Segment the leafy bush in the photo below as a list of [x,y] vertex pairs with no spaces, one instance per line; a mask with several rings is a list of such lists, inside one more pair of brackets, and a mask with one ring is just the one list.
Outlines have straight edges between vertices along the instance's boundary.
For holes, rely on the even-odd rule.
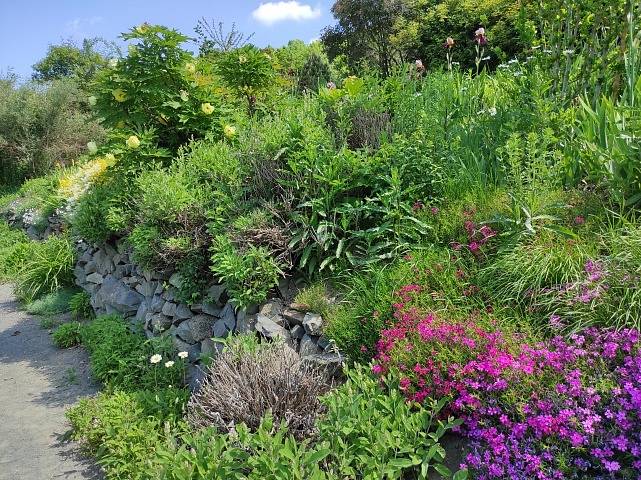
[[[361,366],[347,372],[348,381],[324,397],[322,401],[327,407],[327,414],[318,423],[319,437],[325,441],[329,452],[327,461],[336,478],[426,478],[434,471],[446,478],[451,478],[452,472],[444,465],[445,451],[439,442],[447,431],[460,425],[461,421],[449,417],[444,421],[439,419],[447,399],[426,402],[423,408],[414,410],[397,389],[387,391]],[[466,479],[467,471],[456,472],[455,479]]]
[[0,221],[0,278],[14,278],[23,262],[26,257],[27,246],[29,241],[26,235],[21,231],[13,229],[4,221]]
[[94,312],[91,303],[91,297],[88,292],[82,291],[74,294],[69,298],[68,305],[74,319],[91,320],[94,316]]
[[78,294],[75,289],[65,288],[45,295],[27,304],[25,308],[28,313],[39,315],[54,315],[64,313],[72,309],[71,306],[72,299]]
[[60,348],[68,348],[80,344],[81,340],[81,333],[82,325],[78,322],[67,322],[69,323],[64,323],[56,328],[52,335],[53,343]]
[[23,300],[30,301],[42,294],[53,292],[63,287],[73,285],[74,279],[73,269],[75,264],[75,251],[70,239],[65,236],[50,236],[47,240],[40,242],[33,242],[29,243],[27,255],[19,270],[16,288],[17,295]]
[[132,332],[129,326],[120,316],[101,316],[84,327],[81,332],[82,342],[89,352],[92,372],[95,378],[111,388],[128,391],[139,389],[165,387],[171,385],[180,385],[184,378],[184,361],[175,357],[176,352],[169,337],[158,337],[147,340],[142,333]]
[[226,236],[217,236],[212,246],[211,270],[225,285],[231,301],[240,308],[244,308],[252,304],[257,304],[265,300],[269,291],[278,285],[278,281],[282,273],[279,266],[264,247],[255,247],[251,245],[244,251],[239,251]]
[[299,438],[310,435],[314,430],[315,418],[322,410],[317,397],[329,390],[329,380],[321,369],[304,362],[293,349],[279,342],[272,344],[258,344],[256,340],[236,338],[231,340],[223,351],[214,358],[198,391],[192,396],[189,406],[189,421],[197,427],[213,426],[223,431],[243,422],[251,430],[259,429],[263,416],[269,411],[278,425],[283,422],[290,434]]
[[85,151],[87,142],[92,141],[99,142],[104,134],[102,128],[94,121],[89,118],[85,96],[72,80],[55,80],[46,86],[33,84],[27,84],[17,88],[11,80],[0,79],[0,160],[0,182],[7,184],[18,184],[25,179],[49,173],[56,166],[69,164]]

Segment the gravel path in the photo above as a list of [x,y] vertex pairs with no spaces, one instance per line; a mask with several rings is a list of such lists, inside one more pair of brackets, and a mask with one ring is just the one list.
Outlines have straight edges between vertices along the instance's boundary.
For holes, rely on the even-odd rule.
[[86,353],[80,348],[60,350],[53,346],[48,331],[41,328],[39,319],[19,310],[19,306],[8,285],[0,285],[0,480],[102,479],[99,469],[80,453],[77,446],[65,440],[65,433],[70,429],[63,412],[82,397],[96,393],[96,386],[91,382]]

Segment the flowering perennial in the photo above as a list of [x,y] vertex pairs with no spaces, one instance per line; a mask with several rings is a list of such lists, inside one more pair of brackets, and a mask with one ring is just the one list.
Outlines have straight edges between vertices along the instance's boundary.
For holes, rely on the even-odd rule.
[[427,398],[450,397],[449,412],[464,419],[460,432],[470,439],[471,447],[465,466],[476,472],[478,479],[638,478],[641,471],[641,337],[638,331],[631,329],[615,332],[592,328],[566,338],[557,337],[545,342],[527,342],[523,335],[502,333],[493,322],[481,322],[478,318],[449,322],[419,311],[412,303],[422,287],[411,285],[399,291],[399,302],[394,305],[395,325],[382,331],[373,368],[375,374],[391,374],[399,377],[399,387],[408,400],[421,403]]

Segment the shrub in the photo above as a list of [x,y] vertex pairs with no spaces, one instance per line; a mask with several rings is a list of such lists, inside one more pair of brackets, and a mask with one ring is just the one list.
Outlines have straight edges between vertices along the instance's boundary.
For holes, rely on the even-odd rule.
[[82,291],[74,294],[69,298],[68,305],[74,319],[78,319],[91,320],[94,316],[94,312],[91,303],[91,297],[89,293]]
[[95,185],[82,196],[80,198],[73,210],[71,217],[71,223],[75,234],[90,242],[101,243],[109,239],[118,230],[113,228],[110,222],[110,214],[118,204],[126,204],[123,197],[119,195],[117,187],[111,182],[103,184]]
[[330,386],[324,372],[301,360],[297,353],[289,347],[280,343],[270,344],[257,344],[255,340],[240,337],[231,341],[221,354],[214,358],[198,391],[193,395],[189,405],[189,418],[191,423],[198,427],[214,426],[222,430],[243,422],[252,430],[258,429],[264,415],[269,411],[278,425],[283,421],[289,432],[298,437],[308,436],[314,429],[315,418],[322,410],[317,397],[327,391]]
[[[319,437],[327,442],[329,453],[327,461],[336,478],[426,478],[434,471],[446,478],[450,478],[452,474],[444,464],[445,452],[439,442],[447,431],[460,425],[461,421],[449,417],[445,421],[439,420],[446,400],[425,402],[424,408],[414,410],[397,389],[383,390],[378,382],[361,365],[347,372],[347,382],[324,397],[321,402],[327,407],[327,413],[318,423]],[[466,479],[466,472],[461,471],[454,478]]]
[[329,296],[327,289],[323,283],[317,282],[299,291],[296,295],[295,302],[303,305],[311,311],[319,314],[325,318],[327,318],[332,306],[330,302]]
[[313,52],[308,55],[307,59],[302,67],[298,76],[298,89],[302,92],[310,91],[313,92],[317,92],[320,86],[324,86],[330,79],[331,74],[329,65],[326,60],[321,57],[318,53]]
[[22,263],[26,257],[27,246],[29,243],[28,237],[21,231],[13,229],[4,221],[0,221],[0,279],[11,279],[16,275]]
[[26,305],[26,312],[37,315],[55,315],[67,312],[71,309],[71,302],[73,298],[77,294],[74,289],[66,288],[45,295],[31,302]]
[[119,316],[102,316],[89,323],[81,332],[82,342],[89,352],[92,372],[95,378],[112,388],[121,390],[130,391],[138,389],[164,387],[171,385],[180,385],[184,378],[184,361],[175,356],[175,349],[169,337],[159,337],[146,340],[142,332],[132,332],[126,322]]
[[59,165],[68,165],[86,150],[86,144],[90,141],[100,141],[104,133],[97,123],[88,117],[85,96],[72,80],[55,80],[46,86],[34,84],[27,84],[17,88],[12,81],[0,79],[0,157],[2,161],[0,165],[0,182],[6,184],[18,184],[26,178],[46,174]]
[[78,322],[71,322],[65,323],[56,328],[52,335],[53,343],[59,348],[68,348],[80,344],[81,340],[81,331],[82,325]]
[[283,273],[276,262],[265,248],[251,245],[243,251],[239,251],[230,241],[227,237],[220,235],[215,238],[212,246],[211,265],[212,272],[225,284],[231,301],[239,308],[244,308],[252,304],[257,304],[265,300],[269,291],[278,285],[278,280]]
[[69,238],[65,236],[51,236],[44,242],[30,242],[29,251],[19,271],[16,292],[19,297],[29,302],[41,294],[53,292],[63,287],[73,285],[74,277],[73,270],[75,263],[75,250]]

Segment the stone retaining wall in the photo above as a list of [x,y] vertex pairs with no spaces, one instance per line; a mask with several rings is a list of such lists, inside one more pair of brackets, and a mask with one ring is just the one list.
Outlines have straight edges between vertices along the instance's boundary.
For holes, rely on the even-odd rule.
[[293,295],[287,281],[283,281],[272,298],[263,304],[239,311],[228,301],[224,285],[214,283],[209,286],[204,303],[188,305],[177,300],[176,295],[181,280],[178,274],[167,276],[154,272],[144,270],[133,261],[131,252],[123,240],[114,244],[90,245],[84,242],[78,242],[78,260],[75,268],[76,284],[90,294],[92,306],[97,314],[118,314],[134,323],[142,325],[147,336],[170,335],[174,344],[179,351],[188,351],[191,363],[198,364],[202,356],[214,355],[221,345],[211,339],[224,337],[232,333],[256,332],[267,339],[279,337],[299,353],[303,359],[338,370],[342,362],[342,357],[322,334],[323,319],[318,314],[308,311],[305,306],[289,302]]

